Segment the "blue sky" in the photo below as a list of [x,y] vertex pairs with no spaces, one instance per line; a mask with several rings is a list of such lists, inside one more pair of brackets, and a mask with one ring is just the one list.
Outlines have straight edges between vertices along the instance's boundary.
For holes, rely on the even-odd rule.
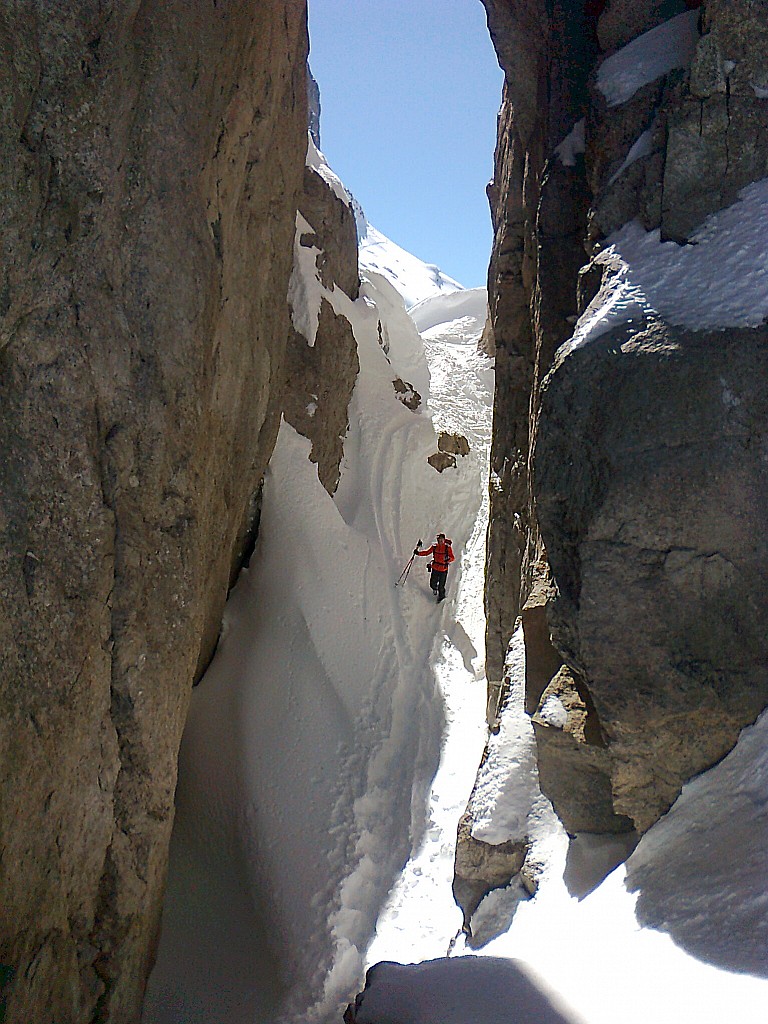
[[326,158],[364,208],[369,221],[398,244],[470,287],[485,284],[492,235],[485,186],[492,176],[496,121],[503,80],[488,33],[481,0],[309,0],[310,64],[321,89],[321,142]]

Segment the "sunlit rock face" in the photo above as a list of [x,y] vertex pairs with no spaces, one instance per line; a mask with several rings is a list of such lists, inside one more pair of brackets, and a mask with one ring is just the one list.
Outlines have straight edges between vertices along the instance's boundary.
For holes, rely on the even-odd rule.
[[[335,491],[340,477],[340,466],[348,423],[348,408],[359,369],[356,340],[349,322],[343,315],[336,313],[326,298],[322,298],[315,335],[310,340],[294,328],[291,332],[286,357],[286,382],[284,412],[286,420],[313,443],[309,458],[317,464],[319,480],[332,495]],[[309,230],[298,230],[296,244],[314,254],[314,266],[322,286],[331,291],[336,285],[351,299],[357,299],[359,291],[357,233],[351,205],[343,200],[316,170],[307,166],[304,173],[304,185],[299,208]]]
[[137,1021],[158,927],[180,738],[191,685],[212,654],[227,590],[248,545],[259,484],[273,445],[282,397],[281,366],[290,325],[286,297],[306,144],[306,14],[303,2],[112,2],[6,7],[0,17],[0,60],[3,277],[0,281],[0,467],[1,586],[0,849],[2,1001],[7,1022]]
[[[504,652],[539,571],[551,578],[551,596],[543,601],[552,639],[572,682],[559,694],[547,688],[560,668],[539,631],[529,649],[528,711],[535,714],[548,696],[582,702],[594,725],[590,742],[569,725],[555,736],[553,722],[536,718],[541,785],[572,831],[647,828],[671,805],[686,779],[712,765],[731,748],[741,727],[754,720],[768,699],[758,668],[766,611],[756,580],[766,571],[765,521],[762,413],[766,398],[763,329],[694,332],[646,315],[580,348],[561,350],[581,313],[613,271],[588,264],[611,233],[632,220],[665,239],[687,241],[706,217],[731,204],[742,186],[766,176],[766,30],[754,5],[746,2],[552,2],[486,0],[490,31],[506,75],[491,201],[496,236],[489,275],[490,311],[498,354],[487,585],[489,679],[500,678]],[[629,88],[606,90],[600,68],[647,30],[662,31],[672,18],[682,19],[673,59]]]

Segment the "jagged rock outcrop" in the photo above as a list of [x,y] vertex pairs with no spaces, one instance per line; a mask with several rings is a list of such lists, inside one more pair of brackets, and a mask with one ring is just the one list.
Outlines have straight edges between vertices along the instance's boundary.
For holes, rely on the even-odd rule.
[[[317,464],[319,480],[332,495],[338,485],[344,438],[348,427],[348,406],[359,370],[356,340],[348,319],[335,311],[327,298],[321,297],[316,334],[310,340],[294,328],[291,332],[286,357],[286,382],[284,410],[287,421],[312,442],[310,459]],[[359,286],[356,226],[351,206],[340,198],[326,180],[314,168],[306,167],[299,210],[312,231],[299,234],[298,245],[315,253],[314,264],[323,287],[331,291],[337,285],[351,300],[358,298]]]
[[0,18],[0,85],[4,114],[0,127],[3,275],[0,285],[0,580],[0,757],[1,1001],[8,1024],[137,1021],[159,922],[173,809],[177,753],[191,685],[212,655],[226,594],[252,538],[259,485],[276,433],[282,396],[282,360],[290,323],[286,301],[306,143],[306,10],[302,0],[273,0],[257,5],[99,1],[75,5],[4,5]]
[[[695,333],[641,320],[582,349],[555,354],[602,283],[605,269],[587,263],[609,233],[634,218],[667,238],[684,241],[706,216],[730,204],[742,186],[767,175],[768,93],[763,79],[768,43],[763,10],[748,2],[565,2],[538,0],[486,0],[489,26],[506,78],[490,200],[496,237],[489,275],[490,308],[497,358],[486,601],[489,681],[501,677],[501,661],[521,609],[530,660],[527,711],[537,712],[540,781],[570,829],[647,828],[670,806],[685,779],[719,760],[768,701],[757,667],[766,614],[757,580],[766,568],[761,411],[766,403],[763,329]],[[677,15],[693,33],[690,63],[677,58],[669,71],[610,102],[599,86],[600,49],[610,51]],[[578,700],[596,722],[592,743],[572,725]],[[560,701],[565,723],[540,718],[547,695]],[[537,573],[551,574],[551,593],[536,594]],[[564,662],[570,683],[552,683]],[[586,417],[575,411],[582,400],[592,410]]]

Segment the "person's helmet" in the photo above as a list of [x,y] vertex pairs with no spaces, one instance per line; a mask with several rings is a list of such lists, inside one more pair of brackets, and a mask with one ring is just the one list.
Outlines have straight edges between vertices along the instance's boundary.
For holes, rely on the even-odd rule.
[[443,533],[438,533],[437,535],[437,539],[440,540],[445,540],[445,534]]

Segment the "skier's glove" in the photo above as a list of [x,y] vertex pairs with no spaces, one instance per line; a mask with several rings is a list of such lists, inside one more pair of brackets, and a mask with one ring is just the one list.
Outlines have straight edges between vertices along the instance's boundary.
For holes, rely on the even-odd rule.
[[416,555],[419,553],[419,549],[414,547],[413,554]]

